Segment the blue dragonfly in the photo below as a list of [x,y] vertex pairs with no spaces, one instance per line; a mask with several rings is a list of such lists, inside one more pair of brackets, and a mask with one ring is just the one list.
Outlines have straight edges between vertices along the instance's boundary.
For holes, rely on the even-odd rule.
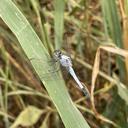
[[[51,74],[57,71],[59,71],[58,64],[59,64],[67,70],[67,71],[73,78],[76,82],[78,86],[78,88],[82,91],[86,98],[90,98],[90,95],[88,90],[87,87],[82,84],[78,78],[73,68],[72,62],[70,57],[64,54],[59,50],[55,50],[53,53],[53,57],[51,61],[49,61],[51,66],[50,65],[50,69],[48,69],[48,73],[46,74]],[[42,76],[45,77],[46,73]],[[31,60],[33,60],[32,58]],[[43,63],[42,64],[43,66]]]

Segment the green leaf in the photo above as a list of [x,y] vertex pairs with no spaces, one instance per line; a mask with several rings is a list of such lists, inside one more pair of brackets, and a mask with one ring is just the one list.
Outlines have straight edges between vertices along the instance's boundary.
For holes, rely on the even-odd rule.
[[89,126],[85,120],[82,115],[75,106],[70,97],[68,93],[63,80],[59,72],[55,72],[54,74],[49,74],[49,78],[46,79],[43,77],[42,76],[49,71],[49,68],[53,68],[55,67],[51,67],[49,63],[48,64],[49,56],[49,55],[47,51],[43,45],[39,38],[34,31],[26,19],[16,6],[14,4],[11,0],[0,0],[0,15],[3,20],[8,26],[15,35],[17,38],[19,42],[25,53],[29,59],[34,58],[40,58],[42,59],[42,63],[38,63],[40,62],[36,60],[35,61],[31,61],[32,64],[37,73],[44,84],[53,102],[57,109],[66,128],[89,128]]
[[55,10],[54,15],[55,15],[54,19],[54,23],[55,37],[55,49],[60,49],[62,45],[63,33],[64,19],[64,14],[65,4],[65,0],[54,0],[54,6]]
[[120,83],[117,85],[118,89],[118,93],[120,96],[126,103],[128,106],[128,89],[122,84]]
[[[107,39],[111,38],[116,45],[117,46],[121,48],[123,48],[123,43],[122,36],[121,25],[119,19],[118,13],[116,12],[118,12],[117,5],[115,1],[116,0],[101,0],[102,10],[103,16],[104,26],[106,39]],[[117,62],[119,66],[120,77],[121,81],[124,81],[122,82],[126,81],[125,79],[126,73],[125,66],[121,59],[119,58],[117,58]]]
[[16,128],[20,125],[26,127],[34,125],[38,120],[41,115],[43,111],[33,106],[28,106],[26,109],[21,112],[15,121],[10,128]]

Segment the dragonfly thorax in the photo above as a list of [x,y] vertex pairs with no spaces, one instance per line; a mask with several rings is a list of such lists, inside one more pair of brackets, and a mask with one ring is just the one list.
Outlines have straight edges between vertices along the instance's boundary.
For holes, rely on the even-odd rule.
[[72,62],[70,57],[62,54],[61,58],[59,60],[62,66],[66,68],[72,67]]

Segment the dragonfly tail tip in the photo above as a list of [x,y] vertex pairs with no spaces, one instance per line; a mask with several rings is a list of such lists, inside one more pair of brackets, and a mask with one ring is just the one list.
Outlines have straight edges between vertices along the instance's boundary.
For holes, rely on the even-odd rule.
[[88,91],[84,88],[82,89],[84,96],[85,94],[86,99],[90,99],[90,96]]

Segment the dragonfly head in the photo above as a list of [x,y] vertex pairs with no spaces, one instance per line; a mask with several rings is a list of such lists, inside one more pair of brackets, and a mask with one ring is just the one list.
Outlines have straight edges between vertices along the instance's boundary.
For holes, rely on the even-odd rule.
[[53,54],[54,58],[57,59],[61,59],[62,53],[60,50],[55,50]]

